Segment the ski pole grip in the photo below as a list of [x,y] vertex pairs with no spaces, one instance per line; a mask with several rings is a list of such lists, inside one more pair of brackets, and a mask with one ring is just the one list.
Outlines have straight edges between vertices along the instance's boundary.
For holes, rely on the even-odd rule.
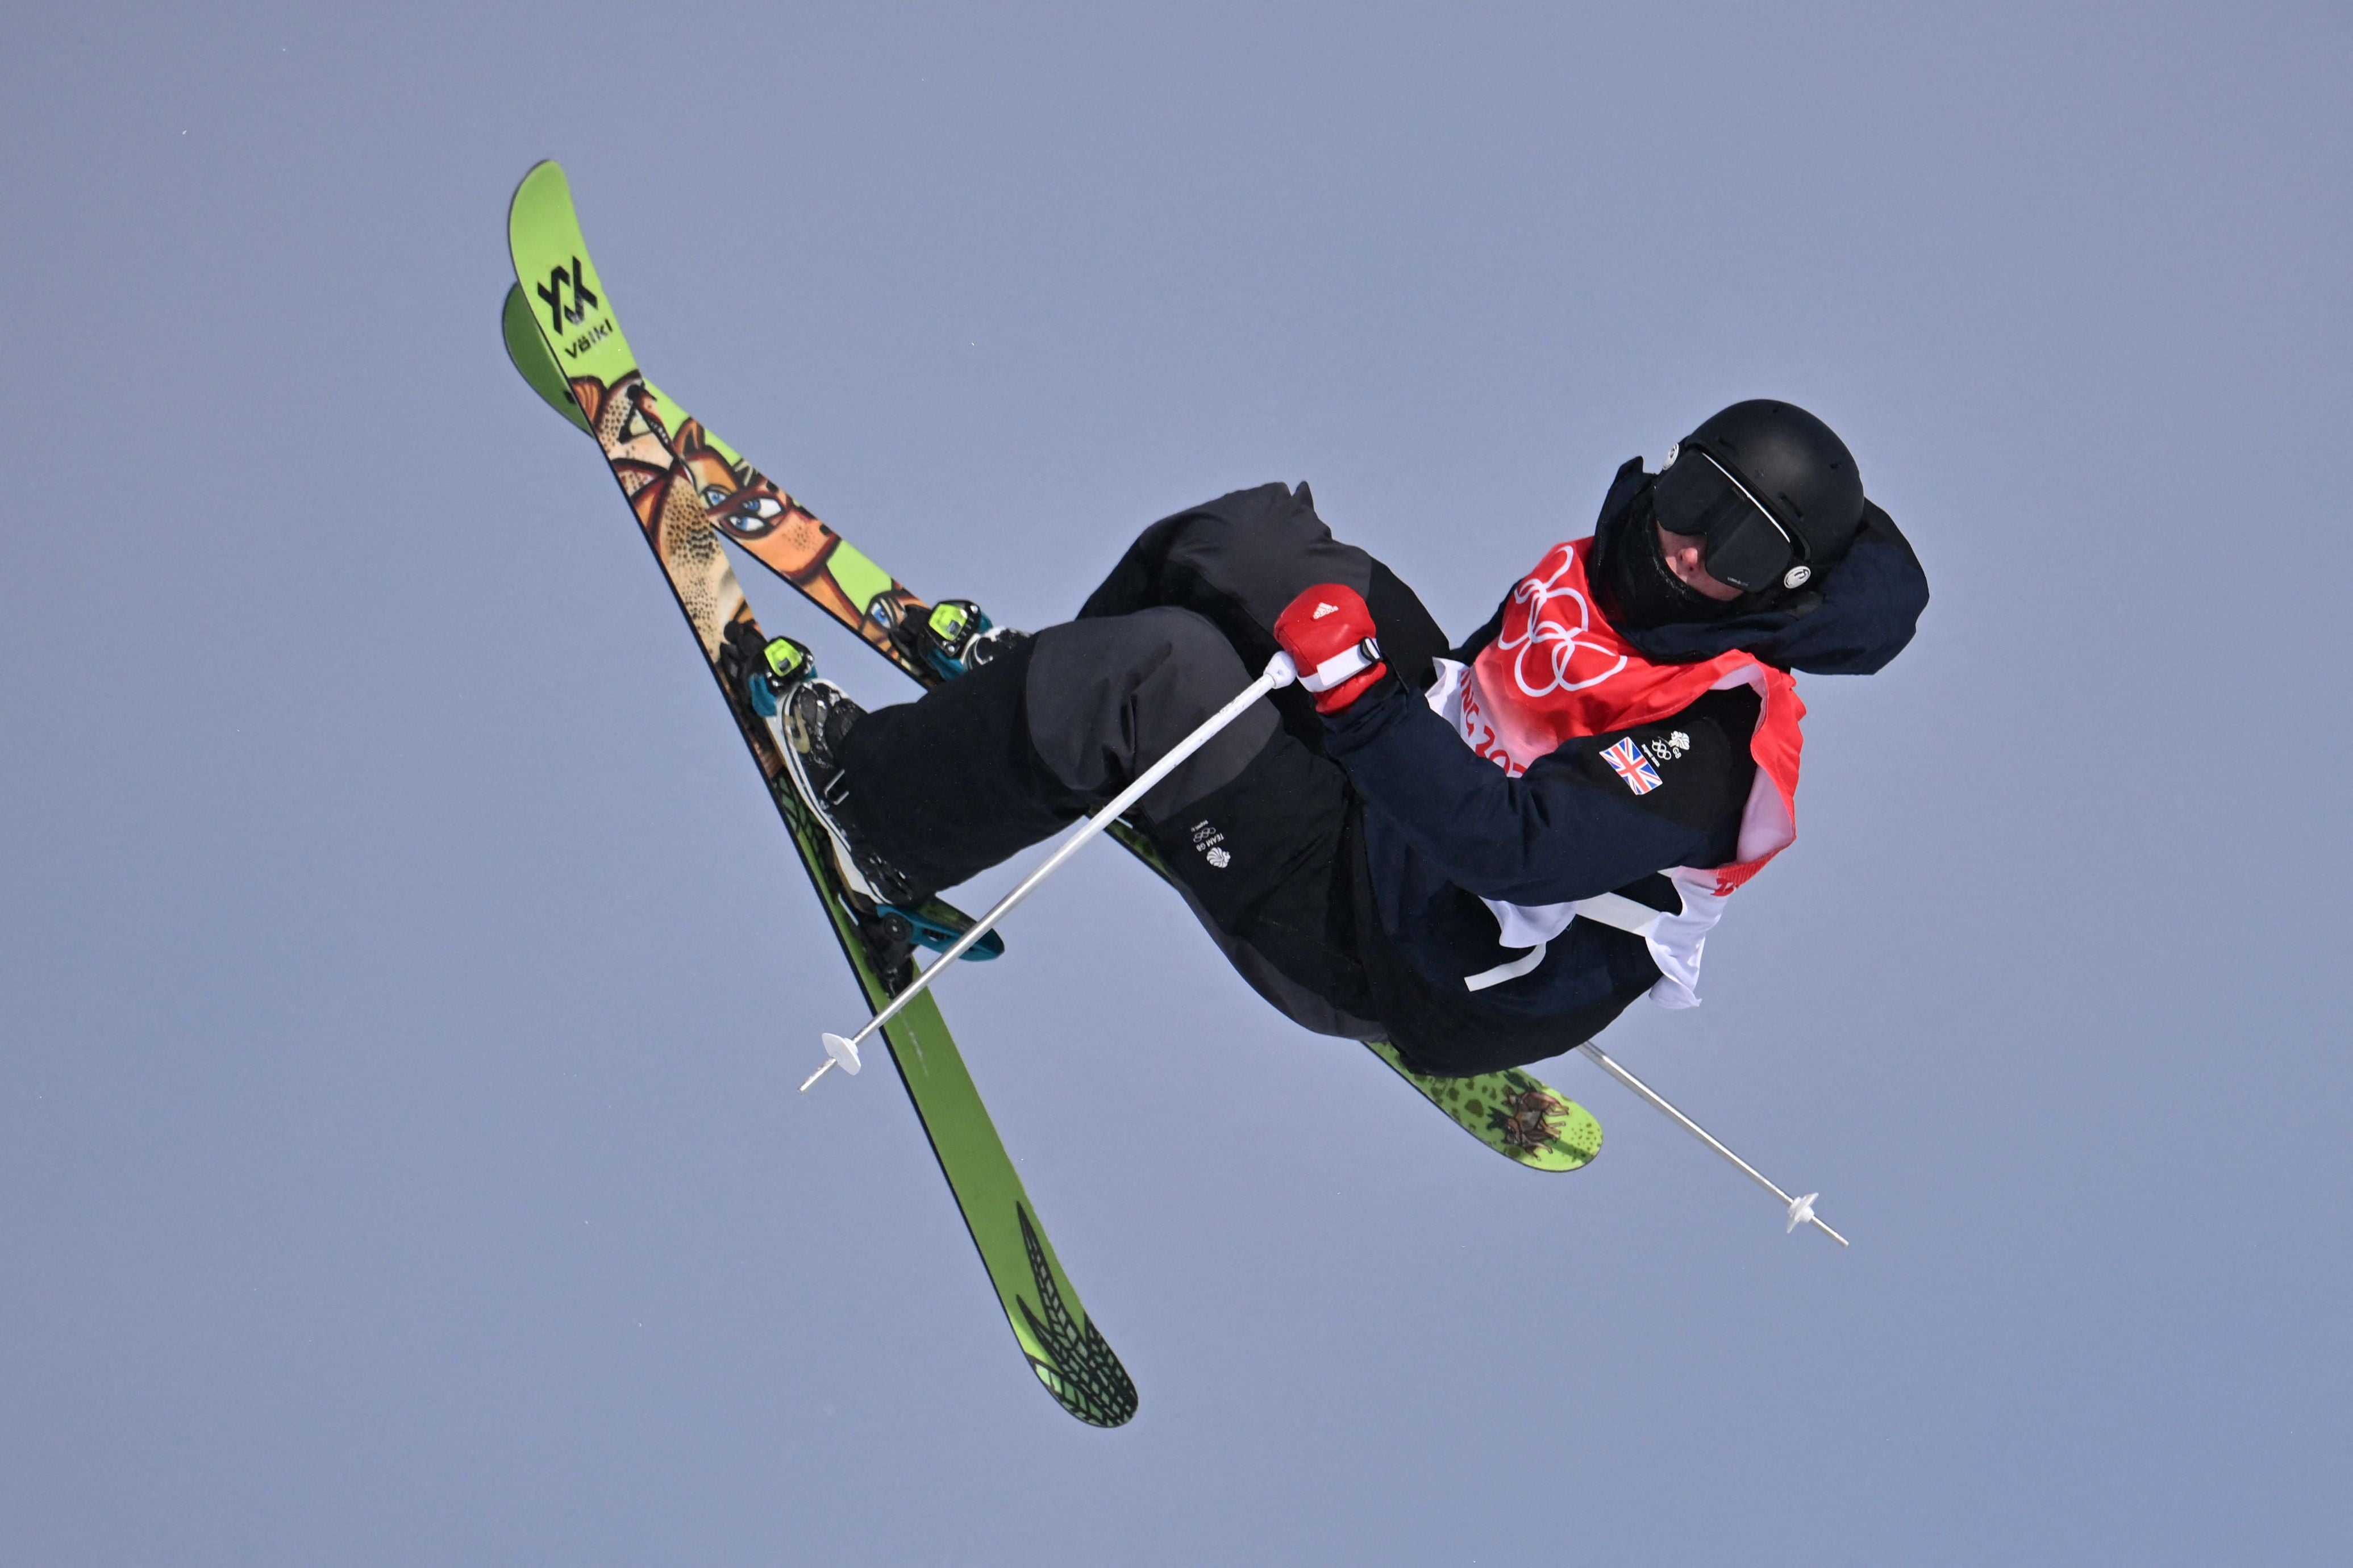
[[1322,663],[1314,669],[1298,677],[1299,683],[1310,692],[1320,694],[1336,688],[1380,661],[1377,641],[1368,637]]

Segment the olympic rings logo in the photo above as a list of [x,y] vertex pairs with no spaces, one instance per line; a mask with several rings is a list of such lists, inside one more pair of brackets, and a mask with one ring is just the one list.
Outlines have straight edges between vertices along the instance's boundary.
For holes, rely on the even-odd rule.
[[[1580,651],[1609,657],[1612,651],[1609,644],[1583,637],[1592,627],[1591,607],[1584,594],[1559,582],[1576,563],[1570,545],[1556,547],[1559,563],[1546,577],[1530,576],[1515,585],[1497,647],[1507,652],[1516,650],[1512,671],[1519,689],[1531,699],[1589,689],[1611,678],[1626,668],[1630,660],[1621,653],[1609,668],[1582,679],[1572,679],[1572,666]],[[1543,685],[1532,684],[1529,666],[1532,656]],[[1524,616],[1516,637],[1510,632],[1514,616]],[[1568,601],[1574,601],[1575,626],[1568,625]]]

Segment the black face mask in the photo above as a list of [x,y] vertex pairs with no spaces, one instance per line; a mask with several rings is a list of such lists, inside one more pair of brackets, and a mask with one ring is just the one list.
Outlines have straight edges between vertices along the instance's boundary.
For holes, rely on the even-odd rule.
[[1712,600],[1677,577],[1665,560],[1647,486],[1620,515],[1596,529],[1594,570],[1588,574],[1597,605],[1612,626],[1623,631],[1641,631],[1669,625],[1713,622],[1742,613],[1751,596],[1727,601]]

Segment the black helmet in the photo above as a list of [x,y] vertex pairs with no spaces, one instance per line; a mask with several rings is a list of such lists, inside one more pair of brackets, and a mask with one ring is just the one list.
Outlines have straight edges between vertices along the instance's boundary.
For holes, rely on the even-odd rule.
[[1793,405],[1767,398],[1736,403],[1706,419],[1678,445],[1654,485],[1653,500],[1658,524],[1670,532],[1704,538],[1702,563],[1711,576],[1749,593],[1796,588],[1845,555],[1862,524],[1865,495],[1852,455],[1833,431],[1817,417]]

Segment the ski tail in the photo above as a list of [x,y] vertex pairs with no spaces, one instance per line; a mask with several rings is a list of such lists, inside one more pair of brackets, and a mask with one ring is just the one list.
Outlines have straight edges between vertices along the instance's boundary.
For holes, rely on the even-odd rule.
[[1407,1066],[1393,1044],[1367,1041],[1372,1051],[1426,1098],[1491,1149],[1530,1169],[1556,1172],[1579,1169],[1599,1155],[1603,1130],[1591,1113],[1523,1069],[1514,1068],[1466,1078],[1441,1078],[1419,1073]]

